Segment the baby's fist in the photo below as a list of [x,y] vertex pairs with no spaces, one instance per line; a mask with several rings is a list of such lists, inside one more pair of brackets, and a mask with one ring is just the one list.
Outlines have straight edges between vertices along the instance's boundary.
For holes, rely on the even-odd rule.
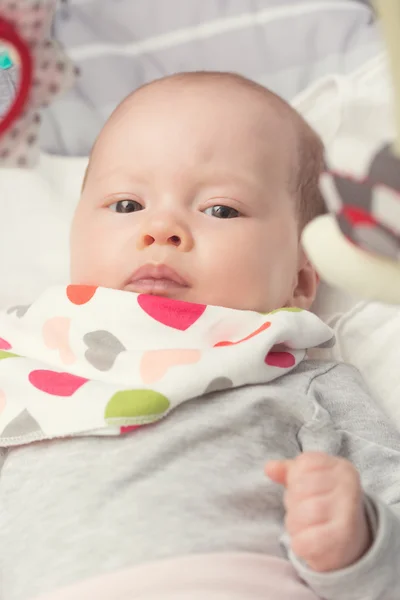
[[321,453],[302,453],[295,460],[272,461],[267,464],[266,473],[272,480],[285,486],[284,502],[286,510],[285,525],[291,540],[291,547],[294,553],[306,562],[311,569],[320,572],[334,571],[350,566],[365,554],[372,542],[363,501],[363,492],[358,473],[351,463],[344,459]]

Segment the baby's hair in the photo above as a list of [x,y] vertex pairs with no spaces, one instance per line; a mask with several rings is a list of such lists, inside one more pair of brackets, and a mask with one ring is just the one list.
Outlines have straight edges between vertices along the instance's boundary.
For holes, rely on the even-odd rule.
[[[283,118],[292,124],[297,142],[294,168],[289,177],[289,190],[295,196],[299,219],[300,230],[309,222],[326,211],[322,195],[319,188],[319,179],[324,167],[324,146],[319,136],[297,111],[279,96],[265,87],[241,75],[229,72],[207,71],[195,71],[178,73],[147,83],[138,88],[120,103],[116,111],[134,96],[149,87],[177,83],[194,83],[204,81],[214,81],[227,84],[238,84],[254,91],[263,97],[277,112]],[[84,176],[82,192],[85,186],[90,166],[90,156],[89,163]],[[92,155],[96,142],[91,151]]]
[[321,139],[307,123],[302,118],[297,112],[296,114],[299,119],[298,132],[298,164],[294,181],[298,205],[298,209],[301,229],[308,223],[317,217],[326,213],[326,209],[324,201],[319,185],[319,179],[325,167],[324,156],[324,147]]

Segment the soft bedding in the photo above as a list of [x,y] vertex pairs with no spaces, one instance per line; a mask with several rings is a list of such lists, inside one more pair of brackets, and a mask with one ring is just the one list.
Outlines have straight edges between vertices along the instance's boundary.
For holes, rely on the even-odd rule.
[[61,4],[54,21],[53,33],[82,73],[77,85],[43,113],[42,150],[52,153],[76,156],[87,155],[94,140],[108,116],[122,98],[135,88],[151,80],[177,71],[209,69],[235,71],[266,85],[287,99],[292,99],[310,84],[327,73],[347,74],[375,55],[382,46],[371,6],[359,0],[194,0],[112,0],[68,0]]

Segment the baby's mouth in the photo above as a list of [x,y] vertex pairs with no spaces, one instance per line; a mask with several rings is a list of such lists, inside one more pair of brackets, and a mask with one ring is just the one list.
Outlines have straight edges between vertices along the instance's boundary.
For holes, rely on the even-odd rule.
[[161,296],[165,295],[169,295],[183,289],[184,286],[179,285],[172,281],[167,279],[142,279],[130,284],[129,288],[133,291],[137,293],[150,294]]
[[126,288],[134,292],[139,293],[158,295],[163,296],[175,295],[184,289],[190,287],[187,281],[180,276],[176,271],[165,265],[155,265],[148,264],[138,269],[129,279],[126,284]]

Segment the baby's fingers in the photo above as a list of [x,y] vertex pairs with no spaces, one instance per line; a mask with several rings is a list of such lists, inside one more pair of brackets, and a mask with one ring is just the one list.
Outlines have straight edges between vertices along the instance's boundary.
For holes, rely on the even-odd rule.
[[293,461],[289,460],[277,460],[275,461],[270,461],[266,464],[265,469],[265,474],[272,480],[276,483],[286,486],[287,482],[287,478],[290,467]]

